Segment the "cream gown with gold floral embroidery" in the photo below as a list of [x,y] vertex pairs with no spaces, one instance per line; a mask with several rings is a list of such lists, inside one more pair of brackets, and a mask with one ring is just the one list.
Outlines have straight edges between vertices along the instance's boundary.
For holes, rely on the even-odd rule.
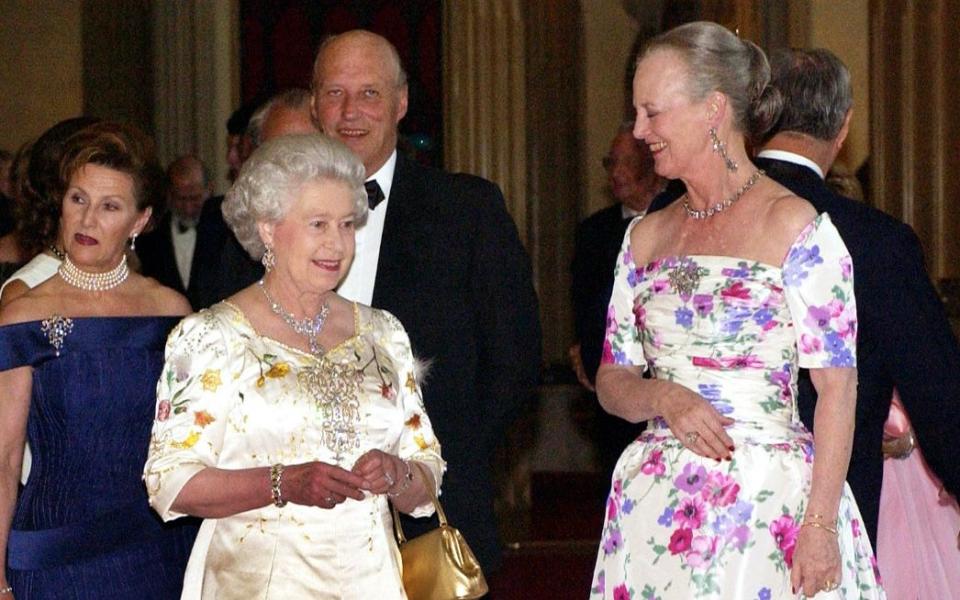
[[[362,454],[373,448],[426,463],[439,485],[445,465],[422,402],[408,337],[398,320],[387,312],[355,304],[356,334],[318,358],[257,334],[242,313],[231,304],[223,302],[184,319],[168,338],[165,364],[158,386],[157,414],[144,475],[152,506],[166,521],[182,516],[170,506],[190,477],[207,467],[236,469],[319,460],[349,469]],[[405,598],[387,496],[368,494],[362,502],[349,499],[330,510],[291,504],[281,508],[271,505],[227,518],[205,520],[195,543],[186,575],[183,598],[378,598]],[[430,504],[416,508],[413,516],[428,516],[434,510]]]

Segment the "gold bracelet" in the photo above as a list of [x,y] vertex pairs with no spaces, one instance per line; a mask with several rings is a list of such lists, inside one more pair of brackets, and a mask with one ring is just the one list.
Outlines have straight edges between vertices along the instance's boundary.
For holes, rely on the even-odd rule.
[[804,521],[801,526],[802,527],[808,526],[816,528],[822,529],[836,536],[838,533],[837,529],[821,523],[810,521]]
[[820,514],[813,513],[804,515],[804,520],[825,521],[832,523],[836,523],[836,518],[829,520],[824,516]]
[[282,497],[282,492],[281,488],[282,482],[282,477],[284,469],[284,465],[279,463],[271,466],[270,472],[271,496],[273,504],[279,508],[284,507],[287,503]]

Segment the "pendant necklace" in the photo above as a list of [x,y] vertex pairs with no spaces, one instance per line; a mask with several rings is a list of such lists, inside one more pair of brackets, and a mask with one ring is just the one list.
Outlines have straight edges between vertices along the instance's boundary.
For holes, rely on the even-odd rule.
[[306,337],[311,353],[320,357],[325,351],[318,341],[318,337],[324,325],[329,314],[329,304],[325,301],[316,317],[299,319],[285,309],[275,300],[271,296],[267,290],[262,278],[258,283],[273,313],[280,317],[286,324],[297,333]]

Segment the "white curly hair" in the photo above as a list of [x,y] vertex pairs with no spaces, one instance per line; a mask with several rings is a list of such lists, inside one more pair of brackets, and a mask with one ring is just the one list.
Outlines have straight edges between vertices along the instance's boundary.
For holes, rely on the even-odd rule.
[[222,208],[224,218],[245,250],[255,259],[260,259],[266,250],[257,227],[257,222],[276,222],[282,220],[292,201],[303,184],[317,180],[333,180],[343,182],[354,191],[354,215],[357,225],[363,224],[367,214],[368,199],[364,187],[365,169],[361,161],[342,143],[320,134],[282,136],[264,143],[245,161],[235,182],[226,195]]

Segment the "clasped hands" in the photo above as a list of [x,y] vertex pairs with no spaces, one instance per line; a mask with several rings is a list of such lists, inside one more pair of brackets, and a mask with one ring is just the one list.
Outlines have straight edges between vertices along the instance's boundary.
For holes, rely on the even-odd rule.
[[350,498],[362,501],[365,492],[376,494],[384,494],[398,489],[407,472],[407,467],[399,457],[377,450],[370,450],[360,457],[349,471],[336,465],[318,461],[287,466],[284,471],[282,485],[282,495],[284,499],[297,504],[317,506],[323,508],[330,509]]

